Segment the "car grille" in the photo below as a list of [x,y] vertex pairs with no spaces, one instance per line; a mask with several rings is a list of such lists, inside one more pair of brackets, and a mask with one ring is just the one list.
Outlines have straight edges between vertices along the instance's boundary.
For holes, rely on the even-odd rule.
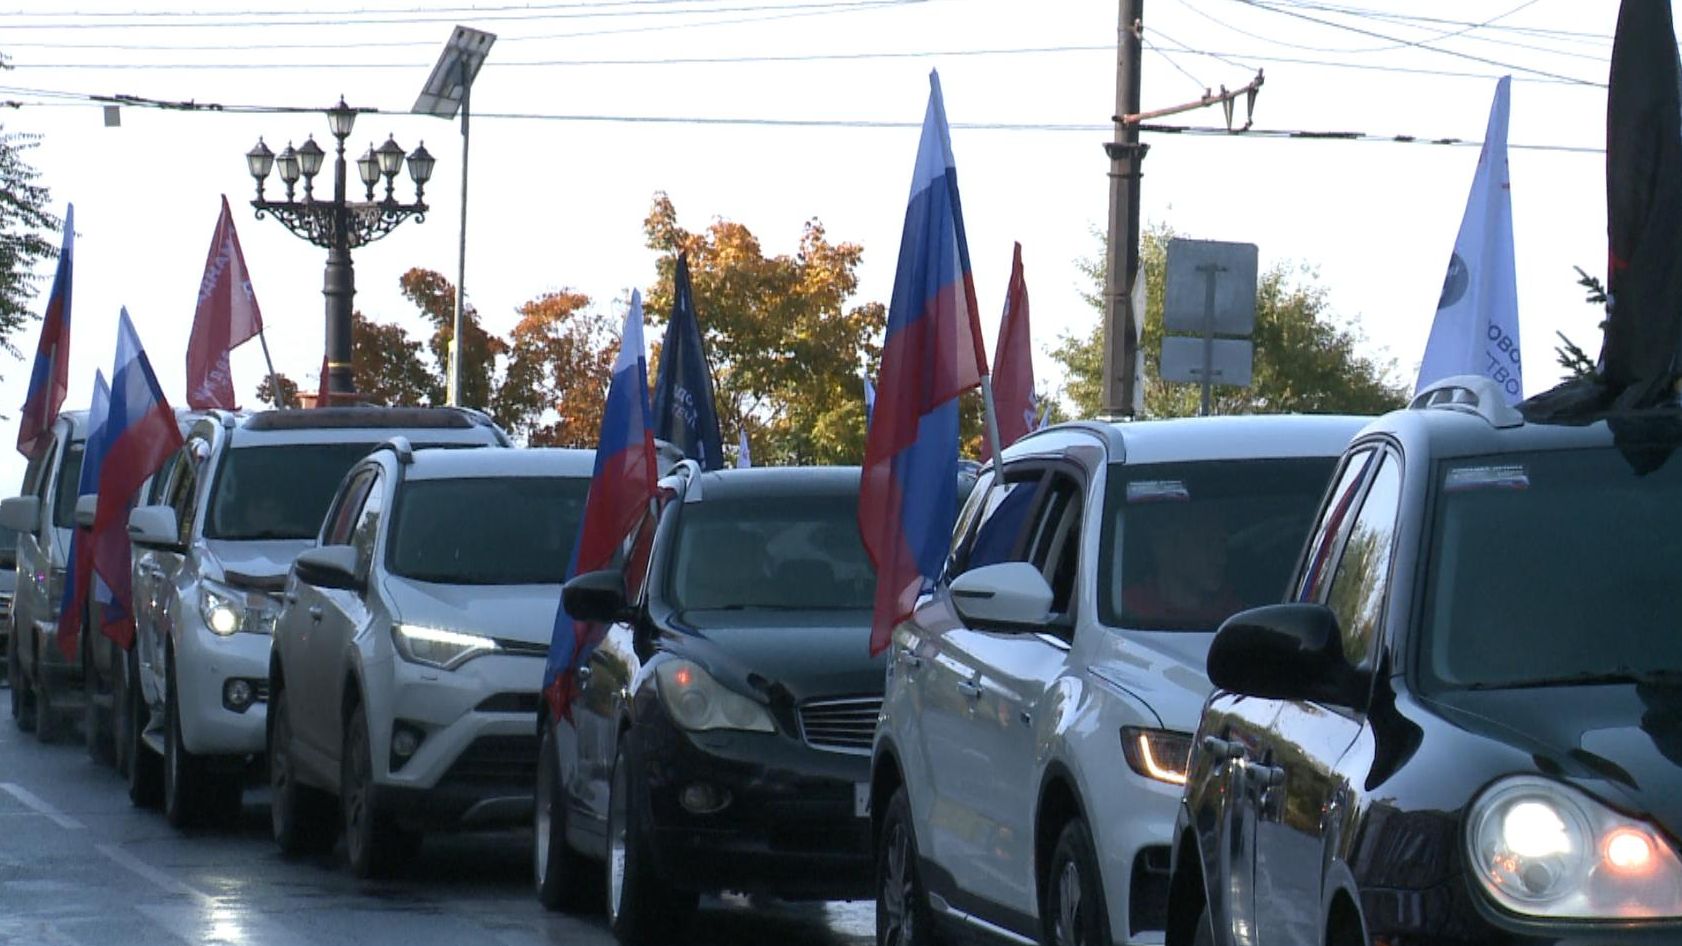
[[524,784],[535,781],[539,743],[535,735],[509,736],[481,736],[468,746],[446,774],[446,781],[473,784]]
[[533,692],[501,692],[486,698],[475,708],[480,712],[521,713],[536,714],[540,705],[540,694]]
[[874,731],[884,699],[879,696],[814,700],[801,704],[798,709],[803,741],[814,748],[831,751],[867,753],[871,750]]

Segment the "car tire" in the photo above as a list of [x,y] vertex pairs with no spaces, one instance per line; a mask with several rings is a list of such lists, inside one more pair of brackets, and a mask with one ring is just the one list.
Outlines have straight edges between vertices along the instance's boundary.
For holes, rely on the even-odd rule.
[[535,798],[534,839],[534,880],[540,902],[547,910],[581,914],[600,904],[601,892],[596,888],[602,873],[590,859],[573,849],[566,838],[567,806],[564,787],[559,776],[559,752],[551,721],[544,719],[540,748]]
[[202,761],[184,747],[181,731],[178,690],[172,659],[166,670],[165,715],[165,750],[163,760],[162,803],[166,819],[170,825],[179,829],[192,826],[202,814],[203,774]]
[[1050,946],[1106,946],[1111,942],[1107,914],[1095,850],[1088,827],[1082,818],[1077,817],[1069,820],[1061,830],[1047,872],[1041,885],[1041,916],[1043,941]]
[[15,624],[8,642],[8,676],[10,691],[11,709],[15,724],[20,731],[33,733],[37,720],[33,692],[29,683],[24,677],[21,660],[18,651],[18,632]]
[[673,890],[655,873],[643,806],[634,787],[640,783],[641,774],[634,750],[629,745],[635,734],[629,731],[621,736],[615,758],[610,791],[608,823],[608,856],[605,863],[606,905],[608,923],[618,942],[624,946],[642,946],[667,941],[683,931],[699,900],[696,892]]
[[99,681],[92,650],[101,644],[93,640],[88,627],[84,625],[82,632],[82,653],[85,707],[83,717],[84,742],[89,756],[97,762],[112,766],[116,764],[110,717],[99,705]]
[[45,744],[57,743],[62,735],[62,721],[58,712],[53,706],[51,690],[40,670],[38,649],[37,656],[35,681],[33,685],[35,710],[35,734],[39,742]]
[[144,731],[150,719],[150,709],[145,700],[138,676],[138,655],[131,651],[126,658],[128,683],[126,689],[128,710],[124,716],[124,728],[118,734],[127,746],[128,766],[127,776],[129,798],[135,807],[150,809],[160,806],[163,796],[163,778],[162,759],[144,739]]
[[941,942],[918,869],[919,858],[908,796],[902,785],[892,795],[886,808],[878,838],[875,860],[876,946],[934,946]]
[[419,845],[419,835],[400,830],[390,814],[381,808],[373,779],[370,739],[365,709],[358,703],[345,724],[341,755],[340,801],[347,859],[353,875],[363,879],[387,876],[415,853]]
[[129,691],[128,652],[117,647],[113,655],[112,673],[111,722],[110,727],[113,764],[120,775],[127,779],[130,762],[130,745],[127,735],[131,711]]
[[285,689],[277,688],[270,704],[270,729],[267,760],[271,787],[271,824],[273,836],[283,855],[289,857],[327,853],[336,842],[337,824],[331,796],[320,790],[300,783],[297,779],[292,752],[293,735]]

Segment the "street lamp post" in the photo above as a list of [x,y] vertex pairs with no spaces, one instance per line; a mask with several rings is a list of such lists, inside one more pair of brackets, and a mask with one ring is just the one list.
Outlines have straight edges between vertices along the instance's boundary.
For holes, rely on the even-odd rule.
[[[410,216],[423,223],[428,208],[424,201],[424,188],[436,163],[423,144],[407,155],[391,137],[377,149],[372,147],[355,163],[366,192],[365,201],[346,200],[345,140],[351,133],[357,112],[341,100],[326,113],[336,144],[333,200],[318,200],[313,193],[314,178],[321,170],[326,152],[310,138],[298,149],[290,145],[277,156],[261,140],[246,156],[249,170],[256,183],[255,215],[259,220],[271,214],[295,235],[328,250],[323,290],[326,301],[326,389],[331,402],[353,401],[355,392],[352,364],[352,321],[354,285],[351,250],[384,237]],[[405,163],[417,189],[413,203],[400,203],[394,196],[395,179]],[[273,168],[285,188],[285,200],[268,200],[264,193],[266,179]],[[384,177],[384,198],[376,199],[375,188]],[[296,197],[296,184],[303,179],[303,198]]]

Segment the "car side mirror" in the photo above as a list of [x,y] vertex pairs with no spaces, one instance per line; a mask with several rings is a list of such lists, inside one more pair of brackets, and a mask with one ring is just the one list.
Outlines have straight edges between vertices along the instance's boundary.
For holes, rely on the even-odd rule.
[[1321,604],[1294,603],[1267,606],[1243,611],[1229,617],[1218,630],[1207,655],[1207,674],[1215,687],[1235,693],[1269,699],[1309,701],[1356,709],[1366,701],[1368,677],[1345,660],[1341,645],[1341,630],[1335,613]]
[[624,578],[621,572],[614,568],[583,573],[566,582],[562,589],[562,605],[568,616],[578,621],[597,623],[613,623],[628,619],[630,609],[625,595]]
[[78,496],[74,514],[75,521],[78,527],[91,530],[96,516],[98,501],[97,493]]
[[178,524],[174,508],[167,505],[151,505],[138,507],[131,511],[128,522],[128,530],[131,541],[136,545],[145,548],[179,552],[185,548],[180,540]]
[[18,496],[0,500],[0,525],[20,534],[36,535],[39,531],[40,501],[37,496]]
[[356,548],[349,545],[327,545],[307,550],[299,554],[293,562],[293,571],[299,581],[320,588],[360,591],[365,587],[365,581],[359,574]]
[[1053,591],[1038,568],[1026,562],[1007,562],[981,567],[962,573],[951,582],[950,593],[953,606],[966,622],[979,625],[1008,625],[1020,627],[1043,627],[1050,622]]

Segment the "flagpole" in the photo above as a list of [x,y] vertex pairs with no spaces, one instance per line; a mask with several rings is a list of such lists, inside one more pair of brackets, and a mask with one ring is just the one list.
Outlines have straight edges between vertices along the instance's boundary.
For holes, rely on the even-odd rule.
[[265,359],[271,384],[271,392],[278,409],[286,409],[287,405],[268,349],[266,343],[266,336],[260,328],[257,334]]
[[980,380],[984,410],[984,427],[995,469],[1002,469],[1002,449],[990,373],[982,373]]

